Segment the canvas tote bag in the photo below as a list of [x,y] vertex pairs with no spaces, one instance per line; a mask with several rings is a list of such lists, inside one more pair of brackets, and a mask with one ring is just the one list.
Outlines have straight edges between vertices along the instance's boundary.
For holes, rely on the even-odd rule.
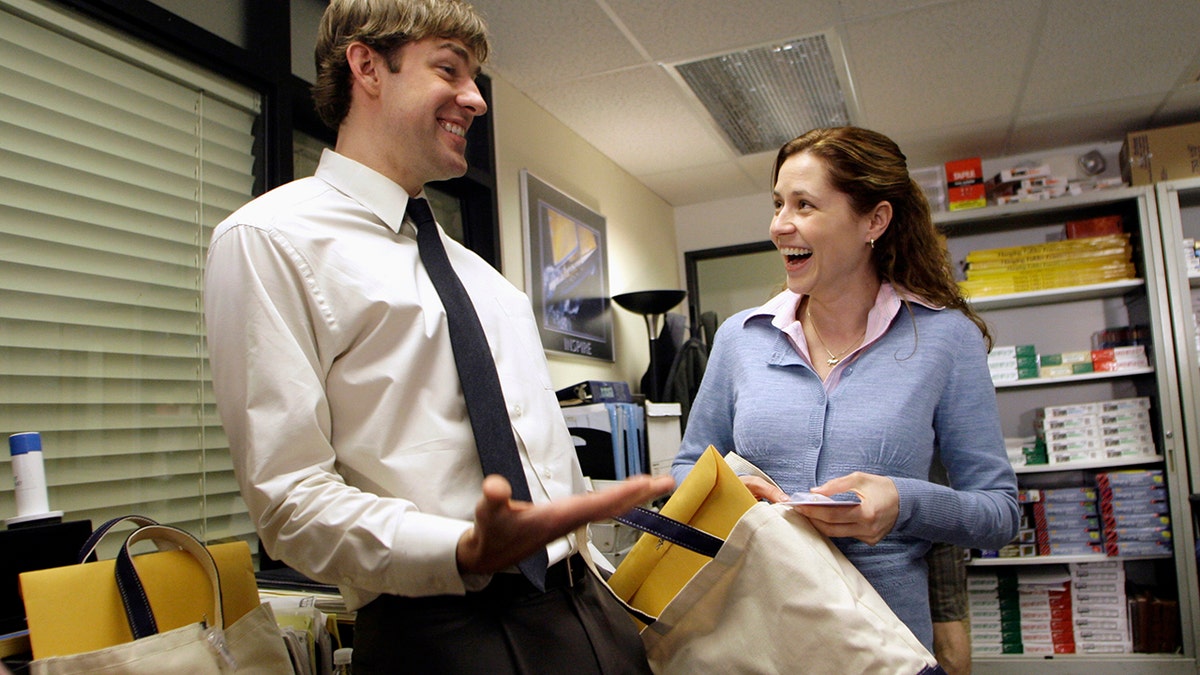
[[[779,674],[784,673],[859,673],[909,675],[942,673],[934,658],[845,556],[801,515],[789,507],[757,502],[720,454],[711,446],[658,514],[647,512],[620,520],[645,531],[607,583],[644,626],[641,633],[653,671],[660,674],[715,672]],[[690,527],[698,521],[716,523],[716,532]],[[687,546],[703,551],[674,552]]]
[[[105,522],[92,536],[79,557],[86,560],[100,539],[117,523],[130,520],[141,526],[127,537],[116,559],[20,574],[34,658],[29,671],[36,675],[185,673],[189,674],[232,673],[262,675],[293,675],[294,671],[281,632],[269,605],[258,601],[248,546],[243,542],[213,546],[216,556],[189,533],[136,515]],[[136,567],[130,549],[135,543],[148,540],[159,546],[160,552],[136,556]],[[230,581],[222,581],[220,566],[229,571]],[[227,624],[231,609],[239,614]]]

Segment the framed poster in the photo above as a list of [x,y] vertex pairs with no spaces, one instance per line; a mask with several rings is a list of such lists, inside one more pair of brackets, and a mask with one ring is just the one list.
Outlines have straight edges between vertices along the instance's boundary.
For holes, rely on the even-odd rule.
[[544,350],[608,361],[614,361],[612,316],[607,275],[608,263],[605,218],[524,170],[520,174],[526,248],[526,289],[532,303]]

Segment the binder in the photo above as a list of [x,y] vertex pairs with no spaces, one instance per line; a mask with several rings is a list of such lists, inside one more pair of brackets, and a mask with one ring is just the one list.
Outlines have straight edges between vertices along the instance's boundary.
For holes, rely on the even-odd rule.
[[625,448],[626,422],[627,415],[620,403],[606,403],[610,421],[612,455],[615,475],[617,480],[622,480],[628,477],[627,461]]
[[644,411],[640,405],[632,403],[611,402],[575,406],[562,409],[564,420],[571,435],[583,474],[593,479],[610,480],[620,480],[633,475],[648,473],[648,458],[646,448]]

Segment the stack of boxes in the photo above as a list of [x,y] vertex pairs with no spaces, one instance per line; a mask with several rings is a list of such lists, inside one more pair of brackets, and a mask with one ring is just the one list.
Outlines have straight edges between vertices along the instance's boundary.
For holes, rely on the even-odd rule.
[[1036,435],[1030,437],[1005,438],[1006,451],[1009,461],[1014,467],[1040,465],[1048,464],[1048,459],[1044,441]]
[[1017,575],[1011,571],[978,571],[972,570],[968,576],[968,609],[971,627],[972,652],[977,655],[1020,654],[1024,651],[1020,625],[1021,613],[1017,588]]
[[1014,654],[1062,654],[1075,652],[1070,577],[1060,567],[1024,570],[1017,572],[1009,570],[980,572],[972,571],[968,576],[968,608],[971,625],[972,652],[977,655]]
[[1124,566],[1118,561],[1099,561],[1101,562],[1070,564],[1073,635],[1076,653],[1127,653],[1132,651],[1126,599]]
[[1050,354],[1040,354],[1038,360],[1038,376],[1043,378],[1060,377],[1095,372],[1091,349]]
[[1104,471],[1096,475],[1105,549],[1109,556],[1170,555],[1172,551],[1172,533],[1169,514],[1169,505],[1161,469],[1148,470]]
[[1038,377],[1038,354],[1034,345],[1006,345],[993,347],[988,356],[989,369],[993,383],[1015,381],[1019,379],[1028,379]]
[[1029,164],[1010,168],[1001,171],[987,183],[987,194],[999,205],[1027,201],[1031,201],[1062,196],[1068,193],[1068,178],[1052,175],[1051,167],[1047,164]]
[[1097,499],[1098,495],[1095,488],[1078,487],[1040,490],[1040,499],[1032,503],[1038,555],[1085,555],[1104,554],[1103,539]]
[[1144,345],[1128,345],[1091,350],[1092,367],[1095,372],[1114,372],[1124,370],[1150,367],[1148,357]]
[[1045,407],[1035,411],[1035,426],[1045,443],[1049,464],[1156,456],[1156,450],[1150,424],[1150,402],[1148,396]]
[[1075,649],[1072,621],[1072,595],[1069,575],[1057,567],[1027,570],[1018,573],[1018,584],[1021,638],[1024,653],[1045,655],[1074,653]]
[[1154,456],[1157,452],[1154,442],[1150,418],[1150,400],[1146,397],[1129,398],[1098,402],[1103,458],[1108,460]]
[[1107,189],[1124,186],[1125,182],[1120,178],[1086,178],[1078,179],[1061,175],[1054,175],[1049,163],[1028,163],[1002,170],[987,183],[987,195],[998,205],[1055,198],[1070,195],[1076,195],[1099,189]]
[[1197,351],[1200,352],[1200,294],[1191,294],[1191,303],[1193,315],[1193,323],[1195,327],[1195,343]]
[[972,652],[977,655],[1015,654],[1128,653],[1132,646],[1129,616],[1126,604],[1125,573],[1120,561],[1101,561],[1023,570],[971,571],[968,576],[968,606],[971,625]]
[[1200,251],[1197,250],[1197,241],[1193,238],[1184,238],[1182,241],[1182,249],[1186,271],[1189,278],[1200,276]]
[[1135,330],[1130,328],[1102,331],[1093,337],[1094,349],[1039,354],[1034,345],[1007,345],[994,347],[987,358],[992,381],[996,384],[1028,379],[1061,377],[1096,372],[1110,372],[1149,368],[1149,360],[1144,344],[1119,344],[1099,338],[1101,332],[1105,334]]
[[1038,555],[1037,540],[1037,532],[1031,512],[1033,503],[1040,501],[1040,490],[1034,489],[1018,489],[1018,499],[1020,506],[1020,515],[1019,528],[1017,537],[1005,546],[998,550],[988,550],[978,551],[981,558],[998,558],[1031,557]]

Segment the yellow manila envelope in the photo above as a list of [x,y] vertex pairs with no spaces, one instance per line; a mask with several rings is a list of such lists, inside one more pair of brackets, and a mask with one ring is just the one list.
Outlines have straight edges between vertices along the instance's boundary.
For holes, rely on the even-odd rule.
[[[714,447],[709,446],[697,461],[694,467],[660,511],[661,515],[685,523],[724,540],[738,521],[757,501]],[[679,591],[710,559],[644,532],[607,582],[616,594],[632,606],[652,616],[658,616]]]

